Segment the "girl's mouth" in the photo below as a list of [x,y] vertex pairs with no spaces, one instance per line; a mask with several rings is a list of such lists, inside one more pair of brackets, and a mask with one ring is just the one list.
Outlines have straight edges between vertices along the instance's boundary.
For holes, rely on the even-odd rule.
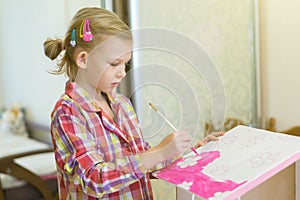
[[117,87],[119,83],[117,82],[115,82],[111,84],[113,87]]

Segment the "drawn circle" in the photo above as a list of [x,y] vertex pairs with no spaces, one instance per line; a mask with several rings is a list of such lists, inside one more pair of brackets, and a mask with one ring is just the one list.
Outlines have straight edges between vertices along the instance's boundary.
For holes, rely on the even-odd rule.
[[[193,88],[188,79],[183,73],[175,69],[170,65],[159,63],[155,60],[146,62],[141,59],[141,54],[145,51],[153,51],[166,52],[179,58],[189,65],[205,82],[208,91],[210,96],[210,102],[211,112],[210,121],[215,123],[223,125],[225,116],[225,92],[222,80],[217,68],[202,46],[184,35],[175,31],[161,28],[145,28],[141,29],[132,30],[133,40],[133,49],[132,68],[127,74],[126,78],[131,80],[131,86],[128,95],[133,101],[139,116],[149,112],[148,100],[143,97],[144,93],[140,92],[144,86],[155,85],[161,85],[173,92],[176,97],[176,104],[170,107],[166,104],[162,104],[151,102],[161,107],[162,111],[171,122],[176,124],[178,129],[189,129],[191,135],[195,138],[199,139],[199,135],[203,131],[198,129],[199,123],[202,116],[200,114],[201,107],[199,103],[202,99],[198,99],[196,93],[198,88]],[[148,132],[146,127],[142,127],[147,131],[143,131],[146,138],[158,137],[157,141],[163,138],[163,136],[171,131],[160,134],[156,134],[161,127]],[[168,114],[173,110],[180,110],[180,114],[175,112],[174,116]],[[146,90],[146,95],[152,91]]]

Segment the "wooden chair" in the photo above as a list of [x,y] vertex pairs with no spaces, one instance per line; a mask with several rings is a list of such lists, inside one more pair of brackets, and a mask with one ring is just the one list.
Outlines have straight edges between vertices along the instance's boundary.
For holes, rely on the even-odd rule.
[[222,128],[222,130],[215,128],[213,124],[210,122],[206,122],[205,125],[205,135],[207,135],[211,133],[211,132],[215,132],[220,131],[226,132],[235,127],[239,125],[246,125],[242,120],[235,118],[230,117],[226,119]]
[[[28,156],[37,156],[42,154],[46,154],[53,153],[53,150],[51,146],[48,141],[44,141],[40,139],[33,137],[33,131],[35,130],[40,136],[44,134],[49,134],[49,128],[40,126],[33,125],[28,127],[28,131],[30,134],[30,139],[36,142],[30,144],[43,144],[34,150],[22,151],[6,155],[0,157],[0,173],[12,176],[20,180],[24,180],[27,184],[17,187],[8,188],[4,189],[0,178],[0,200],[8,200],[12,199],[16,200],[33,199],[56,200],[59,199],[58,195],[57,180],[54,174],[43,176],[34,173],[28,169],[15,161]],[[24,145],[27,141],[27,137],[24,137]],[[18,139],[18,144],[20,143]]]
[[[57,192],[55,191],[53,192],[50,186],[42,178],[23,167],[14,162],[15,159],[26,156],[38,154],[42,153],[53,152],[53,150],[51,149],[45,149],[43,150],[38,150],[21,153],[0,158],[0,172],[6,174],[11,175],[19,179],[25,180],[27,183],[31,185],[39,191],[45,200],[54,200],[58,199]],[[5,196],[1,186],[1,179],[0,181],[0,200],[4,199]],[[23,197],[26,198],[26,195]],[[18,191],[17,189],[16,192]]]
[[274,132],[278,132],[287,134],[296,136],[300,136],[300,126],[295,126],[285,130],[281,131],[277,131],[276,128],[276,122],[275,117],[274,119],[273,117],[269,119],[268,127],[267,129]]

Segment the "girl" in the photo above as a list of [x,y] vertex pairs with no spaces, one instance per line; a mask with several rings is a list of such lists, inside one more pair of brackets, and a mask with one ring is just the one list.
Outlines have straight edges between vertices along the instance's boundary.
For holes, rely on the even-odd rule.
[[[51,134],[54,147],[58,178],[60,199],[153,199],[150,183],[149,174],[159,163],[164,165],[182,153],[190,147],[191,137],[187,131],[180,131],[169,134],[156,146],[152,148],[143,139],[136,115],[129,99],[114,90],[125,75],[125,65],[131,60],[132,36],[127,25],[120,20],[116,14],[100,8],[83,8],[76,13],[67,32],[64,40],[56,39],[49,39],[45,41],[44,46],[45,53],[52,61],[64,50],[63,56],[58,64],[58,70],[54,72],[58,74],[66,73],[69,79],[65,87],[65,92],[57,102],[51,115]],[[215,134],[205,138],[205,142],[217,139]]]

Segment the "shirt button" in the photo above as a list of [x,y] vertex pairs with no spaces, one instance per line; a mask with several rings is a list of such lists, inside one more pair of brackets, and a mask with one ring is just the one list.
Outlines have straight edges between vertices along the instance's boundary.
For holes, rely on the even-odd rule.
[[127,143],[123,143],[124,148],[125,147],[128,147],[128,144]]

